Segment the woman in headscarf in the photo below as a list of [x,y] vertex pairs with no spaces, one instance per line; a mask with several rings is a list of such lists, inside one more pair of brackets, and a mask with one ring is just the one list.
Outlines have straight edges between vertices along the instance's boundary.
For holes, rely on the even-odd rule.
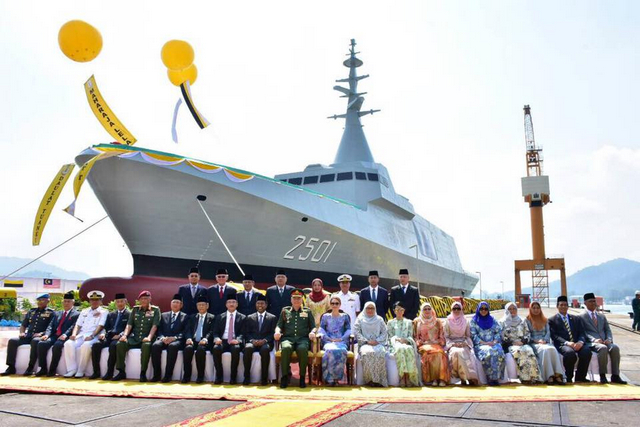
[[420,386],[420,382],[418,374],[416,345],[413,336],[413,324],[411,320],[404,318],[405,309],[402,303],[398,301],[394,305],[394,312],[396,317],[389,322],[387,326],[390,348],[390,353],[394,355],[401,382],[400,385],[409,386]]
[[355,334],[358,344],[359,359],[362,366],[364,383],[371,386],[388,386],[386,363],[386,357],[387,329],[383,319],[376,314],[376,306],[374,302],[370,301],[364,305],[364,309],[359,315],[355,324]]
[[504,353],[501,344],[501,328],[499,324],[490,314],[489,304],[483,300],[477,307],[476,313],[470,322],[470,330],[476,356],[481,362],[490,387],[499,385],[499,379],[503,377],[505,368],[505,362]]
[[420,314],[414,321],[414,336],[421,359],[423,384],[437,386],[446,386],[450,379],[449,365],[446,352],[444,351],[445,340],[443,327],[430,303],[426,302],[420,307]]
[[321,317],[320,326],[317,333],[321,339],[324,352],[322,359],[322,372],[325,383],[335,386],[344,376],[349,338],[351,334],[349,315],[340,311],[341,300],[336,295],[330,298],[331,310]]
[[531,339],[530,331],[525,322],[518,314],[517,305],[510,301],[505,308],[505,313],[500,322],[502,329],[502,341],[503,349],[512,355],[516,363],[518,376],[523,384],[535,384],[541,380],[538,364],[534,350],[529,344]]
[[471,338],[469,323],[465,317],[463,311],[463,307],[461,303],[456,301],[451,305],[451,312],[444,325],[444,334],[446,342],[445,350],[448,352],[451,375],[460,379],[463,385],[478,385],[479,381],[476,369],[476,363],[477,359],[472,351],[473,345]]
[[330,310],[330,294],[325,292],[323,288],[323,283],[321,279],[316,278],[311,282],[312,292],[307,295],[306,301],[306,305],[312,312],[316,325],[320,325],[320,321],[323,314]]
[[551,344],[550,331],[549,325],[547,319],[542,312],[539,302],[535,301],[530,304],[529,313],[526,319],[526,323],[531,333],[531,344],[536,353],[542,379],[550,384],[564,385],[564,369],[556,348]]

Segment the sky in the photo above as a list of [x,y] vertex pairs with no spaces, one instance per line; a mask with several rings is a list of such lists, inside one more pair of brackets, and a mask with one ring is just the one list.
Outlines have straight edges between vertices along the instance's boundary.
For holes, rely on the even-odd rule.
[[[483,290],[513,289],[513,260],[531,258],[529,211],[521,196],[520,178],[526,174],[522,105],[531,104],[536,140],[544,148],[544,173],[550,176],[552,204],[544,208],[547,255],[564,254],[568,274],[619,257],[640,261],[640,205],[637,201],[640,178],[640,142],[635,127],[639,92],[640,3],[632,1],[423,1],[221,2],[112,1],[107,4],[81,1],[49,2],[0,2],[0,103],[3,207],[0,211],[0,256],[34,258],[106,215],[88,185],[82,189],[75,212],[83,224],[60,210],[73,200],[71,184],[64,190],[38,247],[31,247],[32,221],[41,198],[59,168],[88,146],[112,141],[89,110],[82,84],[93,74],[110,107],[138,140],[137,146],[193,157],[270,176],[301,170],[310,163],[332,164],[342,133],[342,123],[325,117],[345,112],[345,101],[331,87],[349,71],[342,64],[351,38],[355,38],[364,64],[358,71],[372,76],[359,84],[359,90],[368,92],[363,109],[380,108],[382,112],[362,119],[374,159],[387,167],[397,192],[409,198],[418,213],[454,237],[465,270],[482,273]],[[108,219],[45,257],[42,261],[95,276],[127,276],[133,272],[128,249]],[[170,84],[160,57],[161,46],[170,39],[184,39],[194,47],[199,76],[191,91],[197,106],[212,125],[201,131],[184,109],[177,122],[180,144],[171,141],[171,118],[180,90]],[[90,63],[76,63],[63,56],[56,41],[59,28],[71,19],[87,20],[101,32],[105,46],[98,57]]]

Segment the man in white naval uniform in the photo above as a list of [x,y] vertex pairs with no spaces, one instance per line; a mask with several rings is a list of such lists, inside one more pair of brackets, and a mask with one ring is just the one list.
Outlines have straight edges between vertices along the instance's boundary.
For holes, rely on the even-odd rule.
[[351,324],[351,330],[354,331],[357,315],[360,311],[360,299],[358,294],[349,291],[352,278],[349,274],[343,274],[338,277],[338,282],[339,282],[341,291],[333,294],[332,296],[337,296],[341,301],[341,310],[348,314],[350,316]]
[[[90,307],[82,310],[74,327],[72,334],[64,345],[64,355],[67,368],[67,373],[63,376],[69,378],[74,376],[77,378],[83,378],[85,370],[91,359],[91,348],[94,343],[98,341],[98,336],[104,327],[107,319],[108,310],[102,306],[102,300],[104,297],[104,293],[100,291],[91,291],[88,295],[90,302]],[[80,346],[80,360],[76,361],[76,349]]]

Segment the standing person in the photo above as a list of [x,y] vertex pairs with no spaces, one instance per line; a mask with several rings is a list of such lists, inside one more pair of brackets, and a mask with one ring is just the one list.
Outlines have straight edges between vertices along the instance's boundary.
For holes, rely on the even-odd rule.
[[199,269],[196,267],[192,267],[189,272],[188,277],[189,283],[184,285],[180,286],[178,292],[182,298],[183,304],[182,311],[189,316],[197,314],[196,301],[199,296],[207,296],[207,289],[199,284],[201,277]]
[[479,381],[476,365],[477,360],[473,351],[473,343],[471,336],[469,323],[465,317],[463,311],[463,307],[461,303],[456,301],[451,305],[451,312],[444,325],[444,332],[446,344],[445,349],[448,353],[451,375],[460,379],[463,385],[478,385]]
[[377,386],[388,387],[388,380],[386,364],[386,357],[387,353],[386,344],[388,340],[386,325],[382,317],[376,314],[376,304],[369,300],[365,305],[356,322],[354,331],[358,344],[359,357],[362,367],[364,383],[370,386]]
[[450,379],[449,363],[444,348],[446,341],[442,324],[438,319],[430,303],[423,304],[420,310],[420,315],[414,321],[415,339],[419,354],[421,355],[422,375],[422,380],[424,384],[430,384],[434,386],[445,386],[449,383]]
[[327,312],[330,308],[330,302],[331,294],[325,292],[323,288],[323,283],[320,278],[314,278],[311,285],[313,291],[307,295],[305,305],[312,311],[316,325],[320,325],[320,320],[323,314]]
[[[156,340],[152,345],[151,351],[152,363],[154,373],[151,382],[158,382],[162,379],[163,384],[171,381],[176,361],[178,356],[178,352],[184,348],[184,334],[187,327],[188,317],[182,310],[183,306],[182,298],[180,294],[175,294],[171,302],[171,310],[161,314],[161,318]],[[163,350],[167,350],[167,356],[164,377],[162,377],[162,369],[161,362]]]
[[577,316],[568,314],[568,298],[560,295],[557,299],[557,305],[558,313],[549,319],[549,323],[552,341],[558,351],[563,357],[563,362],[567,383],[571,383],[573,378],[574,368],[577,362],[577,368],[575,378],[575,383],[589,383],[590,381],[586,378],[592,354],[588,346],[585,345],[586,340],[581,319]]
[[501,345],[501,328],[498,322],[491,316],[488,303],[483,300],[477,307],[476,313],[470,322],[470,327],[471,337],[474,344],[474,351],[476,356],[482,365],[490,386],[495,386],[499,385],[499,379],[503,377],[505,368],[505,361],[504,352]]
[[322,315],[320,326],[317,334],[321,339],[324,352],[322,359],[322,370],[324,382],[332,386],[336,385],[343,379],[347,358],[347,354],[349,342],[349,337],[351,334],[351,321],[349,315],[345,313],[341,313],[341,300],[337,295],[330,298],[331,311]]
[[402,386],[420,386],[420,383],[417,366],[417,357],[416,344],[413,338],[413,325],[412,321],[404,317],[405,309],[401,301],[397,301],[394,305],[394,310],[395,318],[389,321],[387,328],[389,341],[390,353],[394,356]]
[[519,316],[517,307],[513,302],[509,302],[505,308],[505,313],[503,317],[500,321],[500,325],[502,329],[502,344],[504,350],[512,355],[516,364],[518,377],[523,384],[535,384],[542,380],[535,352],[529,344],[531,340],[531,336],[529,328],[524,320]]
[[611,382],[619,384],[627,384],[620,376],[619,363],[620,365],[620,350],[618,346],[613,343],[613,336],[607,318],[602,314],[596,313],[597,305],[595,295],[591,293],[584,294],[585,311],[579,316],[584,327],[587,344],[592,352],[596,353],[598,359],[600,378],[600,382],[603,384],[609,383],[606,377],[608,361],[609,358],[611,362]]
[[130,348],[141,348],[141,370],[139,380],[141,382],[147,382],[146,373],[151,355],[151,347],[160,322],[161,313],[159,307],[151,305],[151,292],[144,290],[138,296],[139,305],[134,306],[129,317],[125,330],[116,346],[116,367],[119,372],[112,380],[115,381],[126,379],[126,371],[125,367],[126,355]]
[[291,294],[295,287],[286,284],[287,278],[285,270],[279,269],[276,274],[275,279],[276,285],[269,287],[266,292],[267,304],[267,311],[279,319],[282,309],[290,304],[292,300],[291,298]]
[[236,289],[227,284],[228,278],[228,271],[225,269],[218,269],[216,275],[216,285],[212,286],[207,290],[208,294],[207,295],[209,302],[209,313],[216,315],[216,316],[222,314],[226,309],[226,302],[228,298],[232,297],[235,299],[237,295]]
[[[72,334],[64,345],[64,353],[67,372],[64,376],[68,378],[72,377],[81,378],[84,376],[84,372],[91,359],[91,347],[98,341],[98,337],[103,329],[108,315],[108,310],[102,306],[102,300],[104,297],[104,293],[100,291],[92,291],[87,294],[90,302],[90,307],[84,309],[80,314],[73,329]],[[80,360],[76,361],[76,350],[80,346]]]
[[361,312],[363,310],[366,303],[370,301],[375,303],[377,315],[386,320],[390,305],[389,304],[389,294],[387,290],[379,286],[379,275],[377,270],[369,271],[368,280],[369,286],[363,289],[360,293]]
[[256,312],[256,302],[260,293],[254,289],[255,283],[253,276],[250,274],[246,274],[243,278],[243,284],[244,290],[237,294],[237,298],[238,306],[237,311],[245,316],[249,316],[251,314]]
[[350,329],[353,330],[355,326],[355,322],[357,318],[357,315],[360,311],[360,300],[357,294],[349,291],[352,279],[351,275],[343,274],[338,277],[340,291],[331,295],[338,297],[341,301],[341,308],[350,318]]
[[287,388],[290,378],[290,360],[292,352],[295,351],[298,357],[300,377],[300,388],[306,388],[305,378],[308,361],[308,354],[311,341],[315,340],[316,326],[313,316],[310,310],[302,305],[302,300],[304,295],[302,291],[296,289],[291,292],[291,306],[282,308],[273,338],[277,341],[282,339],[281,350],[281,381],[280,388]]
[[407,269],[401,269],[399,272],[399,279],[400,285],[395,286],[391,289],[390,298],[390,303],[392,307],[396,302],[400,301],[405,308],[405,317],[410,320],[414,320],[417,315],[420,307],[420,295],[418,290],[416,287],[409,284],[410,277]]
[[237,380],[237,372],[240,359],[240,353],[244,346],[243,327],[245,316],[237,311],[238,303],[234,296],[229,296],[226,302],[226,306],[227,310],[215,318],[213,332],[213,346],[212,351],[215,368],[215,376],[214,384],[221,384],[223,380],[222,352],[231,352],[230,384],[236,384]]
[[274,347],[274,337],[273,337],[278,319],[273,315],[265,310],[267,309],[266,297],[262,294],[258,294],[256,304],[256,312],[248,316],[245,320],[245,346],[243,351],[244,363],[244,385],[249,385],[253,353],[258,350],[261,360],[261,385],[268,385],[268,372],[270,360],[270,354]]
[[539,302],[535,301],[531,303],[526,321],[528,327],[531,333],[531,345],[536,352],[542,380],[550,384],[564,385],[564,378],[563,367],[557,349],[552,345],[551,340],[549,324],[543,313]]
[[92,363],[94,372],[90,379],[97,379],[100,375],[100,362],[102,349],[108,346],[108,356],[107,371],[102,378],[104,380],[112,380],[116,362],[116,347],[127,325],[131,311],[127,307],[128,302],[125,293],[117,293],[115,296],[115,302],[116,310],[108,314],[104,329],[98,336],[98,341],[92,345]]
[[50,297],[48,293],[37,296],[37,307],[29,310],[25,316],[19,330],[18,338],[11,338],[8,343],[7,350],[6,363],[8,366],[5,372],[0,375],[4,376],[11,375],[16,373],[15,365],[18,347],[25,344],[30,344],[31,348],[29,362],[27,369],[24,373],[25,377],[32,374],[37,358],[37,346],[53,318],[55,313],[52,309],[48,308]]
[[632,329],[636,331],[640,331],[640,290],[635,291],[635,297],[632,301],[633,318]]
[[192,361],[195,352],[197,375],[196,383],[202,383],[204,380],[206,361],[206,353],[212,341],[214,320],[215,316],[208,312],[209,306],[208,300],[206,296],[199,296],[196,302],[198,313],[189,318],[188,325],[184,335],[185,339],[185,345],[183,353],[183,361],[184,365],[182,383],[185,384],[190,382],[192,374]]
[[[35,376],[55,376],[56,372],[66,340],[72,333],[74,327],[80,313],[74,308],[75,296],[73,290],[65,294],[63,298],[63,309],[55,314],[54,318],[50,323],[41,339],[37,344],[38,362],[40,369]],[[47,369],[47,356],[48,350],[53,346],[51,363],[49,369]]]

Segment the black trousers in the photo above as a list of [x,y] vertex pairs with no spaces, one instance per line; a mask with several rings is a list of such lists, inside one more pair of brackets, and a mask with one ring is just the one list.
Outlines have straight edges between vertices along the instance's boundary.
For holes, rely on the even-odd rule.
[[242,349],[242,344],[229,344],[227,340],[222,340],[222,344],[214,344],[212,351],[214,363],[216,379],[221,381],[223,377],[222,353],[227,352],[231,352],[231,368],[230,377],[231,381],[236,381],[237,373],[240,357],[240,353]]
[[560,346],[559,351],[563,357],[563,362],[567,379],[568,382],[572,380],[576,362],[578,362],[578,366],[576,372],[576,380],[580,381],[586,379],[587,374],[592,354],[592,353],[586,345],[577,352],[572,348],[568,346]]
[[[59,363],[66,340],[59,340],[57,336],[53,336],[44,341],[41,340],[37,345],[37,354],[39,367],[47,372],[52,372],[55,374]],[[47,370],[47,355],[50,348],[52,348],[52,359],[49,367]]]
[[244,372],[245,379],[250,379],[251,368],[253,353],[257,351],[259,352],[261,360],[261,378],[262,382],[266,382],[268,378],[268,371],[270,360],[270,353],[272,349],[268,342],[260,346],[255,346],[251,343],[247,343],[244,348],[243,352]]
[[116,337],[118,338],[109,340],[107,338],[103,341],[98,341],[94,343],[91,349],[92,355],[92,361],[93,369],[94,373],[101,373],[100,370],[101,354],[103,349],[108,346],[109,350],[108,349],[109,357],[108,355],[107,370],[106,375],[112,376],[114,372],[116,361],[116,345],[117,345],[119,336]]
[[28,366],[29,371],[33,369],[37,360],[37,348],[38,344],[41,340],[40,337],[25,337],[23,338],[11,338],[8,343],[7,348],[6,364],[11,368],[15,369],[16,360],[18,347],[21,345],[30,344],[30,356]]
[[151,356],[154,373],[154,377],[160,377],[162,372],[161,367],[162,350],[167,350],[167,359],[164,376],[170,378],[172,377],[179,350],[183,349],[183,342],[179,340],[174,341],[169,344],[165,344],[160,340],[158,340],[153,343],[151,351]]
[[193,345],[185,345],[183,352],[183,359],[184,365],[183,377],[190,380],[192,375],[192,360],[195,352],[195,354],[197,373],[197,378],[203,378],[205,373],[206,353],[209,348],[209,345],[191,344]]

